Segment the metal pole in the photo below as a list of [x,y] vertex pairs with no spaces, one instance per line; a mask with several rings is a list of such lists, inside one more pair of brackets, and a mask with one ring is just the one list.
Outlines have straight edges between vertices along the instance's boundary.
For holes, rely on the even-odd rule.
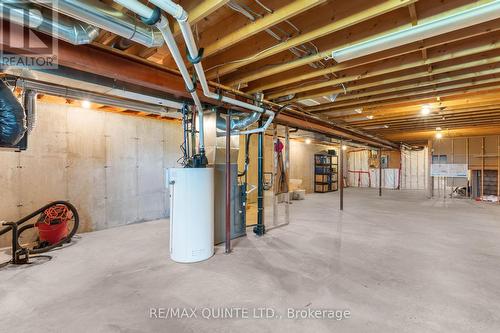
[[340,209],[342,212],[343,208],[343,202],[344,204],[343,197],[343,191],[344,187],[343,178],[343,167],[344,161],[343,163],[344,157],[343,142],[342,140],[340,141],[338,169],[337,178],[337,182],[339,187],[340,195]]
[[433,198],[434,194],[434,178],[432,175],[433,153],[434,155],[434,143],[432,139],[429,139],[428,142],[428,197],[429,199]]
[[278,157],[278,153],[276,150],[276,146],[278,139],[278,135],[277,130],[278,132],[278,127],[277,123],[274,123],[273,126],[273,175],[272,173],[273,181],[273,185],[274,185],[272,190],[273,192],[273,226],[279,225],[278,220],[278,197],[275,184],[277,179],[277,171]]
[[[259,132],[258,137],[258,207],[257,224],[254,228],[254,233],[258,235],[258,236],[262,236],[265,232],[264,219],[264,208],[263,177],[263,164],[264,136],[264,132]],[[257,126],[262,127],[262,120],[260,119]]]
[[383,149],[379,148],[379,192],[379,196],[382,196],[382,150]]
[[226,213],[225,220],[226,224],[225,233],[225,253],[231,253],[231,232],[230,228],[231,224],[231,157],[230,153],[231,145],[231,132],[230,127],[231,115],[229,109],[226,119],[226,171],[226,207]]
[[[287,178],[286,177],[287,185],[287,200],[285,210],[285,215],[286,223],[289,223],[290,193],[289,185],[290,173],[290,150],[289,131],[289,127],[285,125],[285,167]],[[500,176],[499,178],[499,185],[500,183]]]

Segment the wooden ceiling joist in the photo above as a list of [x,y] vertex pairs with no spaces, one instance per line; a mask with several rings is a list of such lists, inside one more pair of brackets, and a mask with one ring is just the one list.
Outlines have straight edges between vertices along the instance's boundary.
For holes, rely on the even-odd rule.
[[268,57],[287,50],[293,47],[300,45],[354,25],[372,18],[408,5],[417,1],[415,0],[390,0],[358,12],[352,15],[338,20],[311,31],[290,39],[264,51],[260,51],[250,56],[243,60],[224,65],[210,71],[207,76],[211,79],[230,73],[241,67]]
[[[333,103],[324,104],[325,107],[337,105],[340,101],[348,100],[394,92],[426,86],[434,85],[495,74],[500,73],[500,68],[497,68],[496,63],[500,62],[500,56],[491,58],[440,68],[428,73],[427,70],[413,74],[372,82],[367,84],[357,85],[346,87],[346,92],[353,92],[370,88],[374,88],[390,84],[397,84],[396,86],[377,90],[370,90],[360,93],[354,93],[338,96]],[[451,73],[455,71],[460,71],[490,64],[495,64],[494,69],[480,70],[476,70],[466,74],[456,75]],[[293,99],[292,101],[301,99],[314,98],[322,96],[326,93],[320,93],[312,94]],[[414,79],[421,79],[426,80],[408,84],[402,83]],[[433,77],[444,73],[449,75],[441,79],[433,79]],[[333,90],[333,93],[343,93],[343,89]]]
[[[197,23],[201,20],[208,16],[229,2],[229,0],[202,0],[197,2],[197,4],[191,9],[187,10],[188,14],[188,19],[190,24],[193,25]],[[173,35],[176,36],[180,35],[181,33],[179,25],[175,21],[172,31]]]
[[[265,97],[272,99],[288,95],[295,94],[337,85],[353,81],[389,74],[423,66],[427,67],[429,65],[445,61],[462,57],[466,57],[475,55],[494,50],[500,49],[500,40],[496,40],[492,42],[484,45],[469,49],[465,49],[460,51],[447,53],[439,56],[431,57],[425,60],[421,60],[413,61],[374,71],[367,70],[366,72],[360,75],[345,76],[335,80],[330,80],[323,82],[313,84],[305,85],[295,88],[285,90],[270,94]],[[480,60],[486,64],[490,61],[488,59]],[[312,98],[308,95],[306,96],[302,96],[302,98]]]
[[271,27],[292,17],[304,12],[313,7],[323,3],[327,0],[295,0],[281,8],[267,15],[262,18],[248,24],[235,31],[228,34],[211,44],[205,47],[204,56],[207,57],[218,53],[250,37]]
[[463,84],[459,84],[445,87],[429,89],[422,91],[414,91],[402,94],[380,97],[369,100],[367,99],[343,104],[338,106],[338,108],[332,108],[328,110],[312,111],[307,111],[313,113],[327,113],[335,111],[351,111],[355,108],[361,108],[386,105],[387,106],[404,102],[411,102],[420,101],[425,104],[430,99],[436,100],[437,97],[453,96],[453,95],[496,90],[500,87],[500,82],[497,78],[479,81],[473,81]]
[[[439,19],[498,0],[354,0],[348,1],[326,0],[240,0],[232,3],[228,0],[177,0],[188,13],[197,45],[204,48],[203,64],[208,78],[222,83],[210,82],[211,87],[250,101],[256,92],[264,92],[266,106],[277,109],[277,99],[292,104],[293,109],[282,112],[276,118],[279,123],[371,145],[398,148],[397,144],[386,140],[428,140],[439,126],[448,135],[500,132],[500,14],[496,19],[427,38],[337,63],[332,58],[332,52],[398,31]],[[59,65],[105,76],[130,84],[167,93],[170,97],[189,100],[189,95],[166,46],[148,48],[134,43],[125,50],[114,47],[123,38],[103,30],[90,46],[75,46],[61,43],[59,51]],[[175,20],[171,20],[173,33],[183,53],[184,47],[179,28]],[[111,109],[112,111],[160,119],[156,116],[127,110]],[[424,103],[432,110],[424,118],[420,111]],[[119,10],[126,10],[110,1],[103,0]],[[204,103],[214,103],[203,96],[200,91],[200,97]]]

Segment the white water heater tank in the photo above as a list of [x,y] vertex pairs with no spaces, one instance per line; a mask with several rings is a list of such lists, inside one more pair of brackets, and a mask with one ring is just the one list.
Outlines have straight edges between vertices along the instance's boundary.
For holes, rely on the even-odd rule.
[[214,170],[211,168],[172,168],[167,170],[167,179],[170,192],[170,255],[171,259],[177,262],[188,263],[196,262],[208,259],[214,254]]

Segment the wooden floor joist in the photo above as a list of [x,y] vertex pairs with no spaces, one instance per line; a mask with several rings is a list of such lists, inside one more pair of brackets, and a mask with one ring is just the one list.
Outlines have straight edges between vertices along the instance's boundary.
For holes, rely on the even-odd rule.
[[[499,0],[458,0],[437,2],[433,0],[361,0],[343,1],[321,0],[269,0],[247,1],[211,0],[177,0],[188,13],[196,46],[204,51],[202,59],[211,90],[254,103],[256,93],[264,93],[264,106],[277,110],[286,104],[291,106],[276,117],[278,122],[307,129],[333,137],[343,135],[346,140],[359,140],[368,145],[395,145],[385,139],[403,138],[408,131],[408,141],[423,137],[427,141],[434,128],[459,129],[458,134],[471,129],[486,129],[488,123],[497,124],[500,120],[500,13],[488,12],[489,21],[473,20],[448,32],[425,35],[388,47],[378,48],[369,54],[337,63],[332,57],[332,52],[397,32],[461,13]],[[166,94],[171,98],[189,102],[190,96],[166,45],[150,48],[134,43],[124,50],[115,47],[116,42],[123,38],[102,28],[97,38],[89,45],[76,46],[61,42],[58,58],[61,66],[104,76],[127,84]],[[185,58],[185,44],[177,22],[167,15],[181,53]],[[217,101],[205,97],[198,84],[199,96],[203,103],[217,105]],[[157,119],[155,115],[113,109],[112,111],[132,114]],[[105,4],[132,15],[129,11],[107,0]],[[424,106],[432,110],[425,118],[419,112]]]

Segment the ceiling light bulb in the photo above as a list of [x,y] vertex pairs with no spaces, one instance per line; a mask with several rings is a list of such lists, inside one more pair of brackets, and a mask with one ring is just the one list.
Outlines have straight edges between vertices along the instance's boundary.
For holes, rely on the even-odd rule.
[[312,142],[310,138],[306,138],[305,141],[306,144],[311,144],[311,142]]
[[421,114],[425,116],[430,114],[430,109],[428,105],[423,105],[425,106],[422,106],[421,110]]
[[437,132],[435,136],[437,140],[438,139],[440,139],[444,136],[443,135],[441,132]]
[[345,150],[343,151],[347,150],[347,146],[346,145],[342,145],[342,150]]
[[440,131],[443,129],[440,127],[436,127],[436,131]]
[[81,104],[82,107],[88,109],[92,106],[91,105],[90,101],[86,100],[83,100]]
[[374,116],[373,115],[369,115],[365,117],[368,119],[370,119],[370,120],[374,118]]
[[362,113],[363,112],[363,108],[356,108],[354,111],[357,113]]

